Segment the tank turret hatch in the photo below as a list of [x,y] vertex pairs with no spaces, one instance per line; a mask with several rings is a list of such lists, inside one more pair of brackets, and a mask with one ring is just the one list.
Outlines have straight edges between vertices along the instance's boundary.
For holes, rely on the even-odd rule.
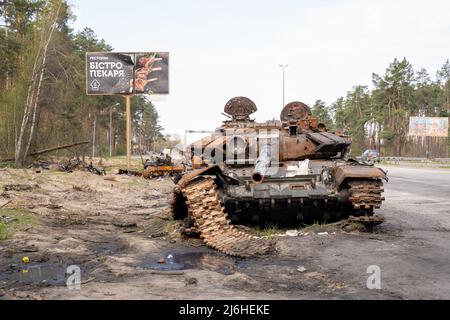
[[230,116],[234,122],[239,121],[251,121],[249,116],[257,111],[256,105],[253,101],[248,98],[244,97],[236,97],[232,99],[225,105],[224,112]]
[[284,107],[280,117],[282,122],[298,121],[312,115],[311,109],[305,104],[301,102],[294,102],[290,103]]

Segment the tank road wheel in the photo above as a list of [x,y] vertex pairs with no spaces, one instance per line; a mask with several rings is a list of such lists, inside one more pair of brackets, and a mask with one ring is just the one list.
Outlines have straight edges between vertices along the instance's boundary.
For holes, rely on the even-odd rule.
[[180,201],[180,191],[185,201],[185,207],[188,213],[188,221],[192,221],[196,229],[207,246],[229,255],[243,258],[262,255],[270,253],[273,249],[272,243],[253,236],[234,227],[229,220],[224,208],[221,203],[220,198],[214,178],[210,176],[202,176],[190,182],[180,190],[178,190],[177,200]]
[[367,229],[371,230],[375,226],[381,224],[385,221],[385,217],[378,215],[374,215],[374,209],[380,209],[382,202],[386,199],[381,195],[384,191],[382,180],[372,179],[362,180],[352,180],[348,181],[349,192],[350,194],[349,200],[351,201],[355,215],[349,216],[349,221],[363,224]]

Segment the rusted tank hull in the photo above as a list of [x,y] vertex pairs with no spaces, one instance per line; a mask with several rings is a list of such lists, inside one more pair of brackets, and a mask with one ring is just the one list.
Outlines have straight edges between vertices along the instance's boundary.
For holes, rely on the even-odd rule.
[[334,168],[334,173],[337,185],[340,186],[344,183],[346,179],[352,178],[353,179],[372,179],[387,180],[387,176],[385,172],[379,168],[375,167],[365,166],[354,166],[356,165],[350,166],[342,166]]
[[[179,188],[182,188],[199,177],[206,176],[214,177],[219,187],[221,200],[232,221],[251,222],[267,221],[282,222],[335,220],[357,214],[361,206],[371,212],[381,206],[382,199],[382,180],[387,178],[381,169],[369,166],[349,165],[345,161],[335,160],[306,160],[307,167],[305,172],[294,174],[288,169],[298,162],[287,162],[279,168],[277,173],[265,178],[261,183],[253,183],[253,166],[242,166],[238,168],[231,168],[225,165],[218,165],[198,170],[184,176],[179,183]],[[377,183],[373,191],[370,187],[372,183]],[[240,179],[235,179],[230,175],[238,175]],[[356,191],[352,190],[352,185],[356,185]],[[363,193],[367,186],[368,194]],[[363,186],[358,190],[358,184]],[[330,175],[323,173],[328,171]]]
[[372,226],[385,220],[374,214],[374,210],[380,208],[383,200],[383,180],[387,180],[386,173],[380,169],[360,163],[349,158],[351,139],[337,132],[332,132],[313,115],[309,107],[299,102],[291,103],[283,109],[280,119],[259,123],[249,117],[257,108],[249,98],[237,97],[226,103],[225,112],[228,118],[212,135],[192,144],[187,152],[193,167],[199,170],[183,175],[174,191],[173,207],[174,217],[185,221],[187,233],[198,233],[207,245],[222,252],[238,256],[250,256],[267,252],[269,248],[266,243],[258,241],[252,244],[252,237],[233,227],[232,223],[247,222],[263,225],[268,222],[292,223],[337,220],[345,217]]

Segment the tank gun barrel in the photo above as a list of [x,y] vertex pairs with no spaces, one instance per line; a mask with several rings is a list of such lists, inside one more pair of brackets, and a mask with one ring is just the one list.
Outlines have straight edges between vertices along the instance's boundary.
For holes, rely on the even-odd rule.
[[261,150],[259,157],[256,162],[254,170],[252,175],[252,179],[253,183],[258,184],[262,183],[266,175],[271,164],[271,149],[272,149],[270,144],[265,144]]

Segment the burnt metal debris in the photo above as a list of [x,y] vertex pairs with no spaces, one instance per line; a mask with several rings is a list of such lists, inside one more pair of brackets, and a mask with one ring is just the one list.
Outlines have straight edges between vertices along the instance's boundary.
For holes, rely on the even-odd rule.
[[186,166],[183,164],[175,164],[172,159],[169,155],[160,154],[151,158],[146,160],[144,164],[144,168],[143,177],[147,179],[157,178],[166,176],[175,177],[177,180],[180,175],[187,170]]
[[99,175],[106,175],[106,171],[105,168],[101,167],[97,167],[93,166],[92,161],[88,164],[84,162],[84,161],[77,158],[76,159],[72,159],[65,161],[60,161],[58,165],[60,171],[67,172],[71,173],[72,172],[76,170],[87,171],[94,174]]
[[254,223],[272,222],[279,223],[291,221],[304,222],[321,220],[334,221],[351,217],[351,221],[360,222],[370,227],[383,222],[385,218],[374,214],[374,210],[380,208],[383,200],[383,180],[387,180],[386,173],[380,169],[349,158],[351,139],[328,130],[313,114],[306,104],[299,102],[289,103],[281,112],[280,120],[259,123],[249,118],[256,110],[256,105],[248,98],[238,97],[229,101],[225,107],[225,113],[231,117],[215,133],[192,144],[188,151],[195,171],[183,174],[174,190],[172,207],[174,218],[186,221],[184,231],[192,234],[199,233],[208,246],[230,255],[245,257],[269,253],[272,249],[270,243],[261,239],[257,239],[234,227],[232,223],[250,221]]
[[123,175],[132,176],[141,177],[143,173],[135,170],[119,169],[118,171],[118,175]]

